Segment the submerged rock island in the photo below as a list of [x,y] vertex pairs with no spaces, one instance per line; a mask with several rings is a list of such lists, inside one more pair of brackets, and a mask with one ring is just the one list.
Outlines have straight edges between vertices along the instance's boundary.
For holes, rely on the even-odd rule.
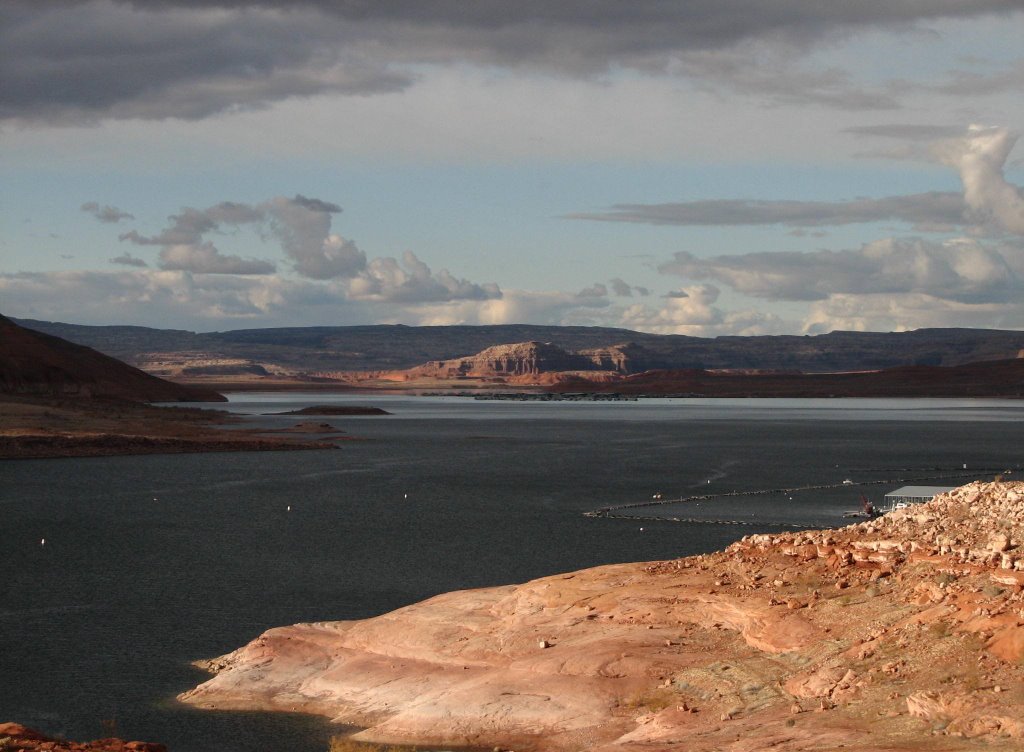
[[964,749],[1021,750],[1024,735],[1024,482],[970,483],[926,503],[841,529],[747,536],[721,552],[669,561],[605,566],[514,585],[449,593],[369,620],[299,624],[270,630],[243,648],[202,664],[216,676],[178,698],[200,708],[300,711],[363,728],[354,738],[368,741],[548,750],[814,750],[960,750]]

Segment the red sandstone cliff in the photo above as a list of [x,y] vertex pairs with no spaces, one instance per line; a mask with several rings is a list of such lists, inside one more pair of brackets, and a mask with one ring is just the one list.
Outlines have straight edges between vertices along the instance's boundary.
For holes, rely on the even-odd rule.
[[438,378],[535,376],[542,373],[564,371],[597,370],[595,363],[586,357],[568,352],[550,343],[526,342],[490,347],[475,355],[444,361],[432,361],[408,371],[413,375]]

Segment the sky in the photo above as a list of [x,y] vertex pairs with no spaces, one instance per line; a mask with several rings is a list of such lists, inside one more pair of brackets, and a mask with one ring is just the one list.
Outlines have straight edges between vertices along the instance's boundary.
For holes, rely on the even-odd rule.
[[0,6],[0,314],[93,325],[124,324],[207,331],[263,327],[384,323],[419,325],[527,323],[606,326],[685,335],[815,334],[836,330],[890,331],[949,326],[1024,329],[1024,81],[1024,2],[1020,0],[679,0],[461,0],[5,0]]

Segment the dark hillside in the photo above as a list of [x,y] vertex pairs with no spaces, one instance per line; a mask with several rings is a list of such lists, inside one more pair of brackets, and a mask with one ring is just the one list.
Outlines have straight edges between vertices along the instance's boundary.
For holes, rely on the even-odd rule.
[[204,401],[224,401],[224,397],[212,391],[182,386],[155,377],[90,348],[19,326],[0,315],[0,393],[17,395],[120,399],[141,402]]

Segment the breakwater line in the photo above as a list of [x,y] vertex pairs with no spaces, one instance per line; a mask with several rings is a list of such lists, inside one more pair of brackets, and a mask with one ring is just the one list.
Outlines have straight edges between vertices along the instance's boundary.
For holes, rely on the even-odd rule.
[[[844,482],[763,489],[739,490],[666,499],[658,498],[636,502],[608,506],[583,512],[583,516],[596,518],[652,520],[709,524],[764,525],[764,521],[760,522],[740,520],[715,520],[699,518],[659,517],[644,517],[636,515],[620,514],[627,510],[742,497],[765,495],[779,495],[810,491],[878,485],[906,484],[931,480],[976,479],[981,475],[996,473],[1010,474],[1010,470],[989,468],[981,468],[970,472],[963,471],[952,473],[934,473],[927,475],[895,478],[848,483]],[[788,524],[777,523],[781,526],[791,526]],[[803,525],[791,525],[796,528]]]

